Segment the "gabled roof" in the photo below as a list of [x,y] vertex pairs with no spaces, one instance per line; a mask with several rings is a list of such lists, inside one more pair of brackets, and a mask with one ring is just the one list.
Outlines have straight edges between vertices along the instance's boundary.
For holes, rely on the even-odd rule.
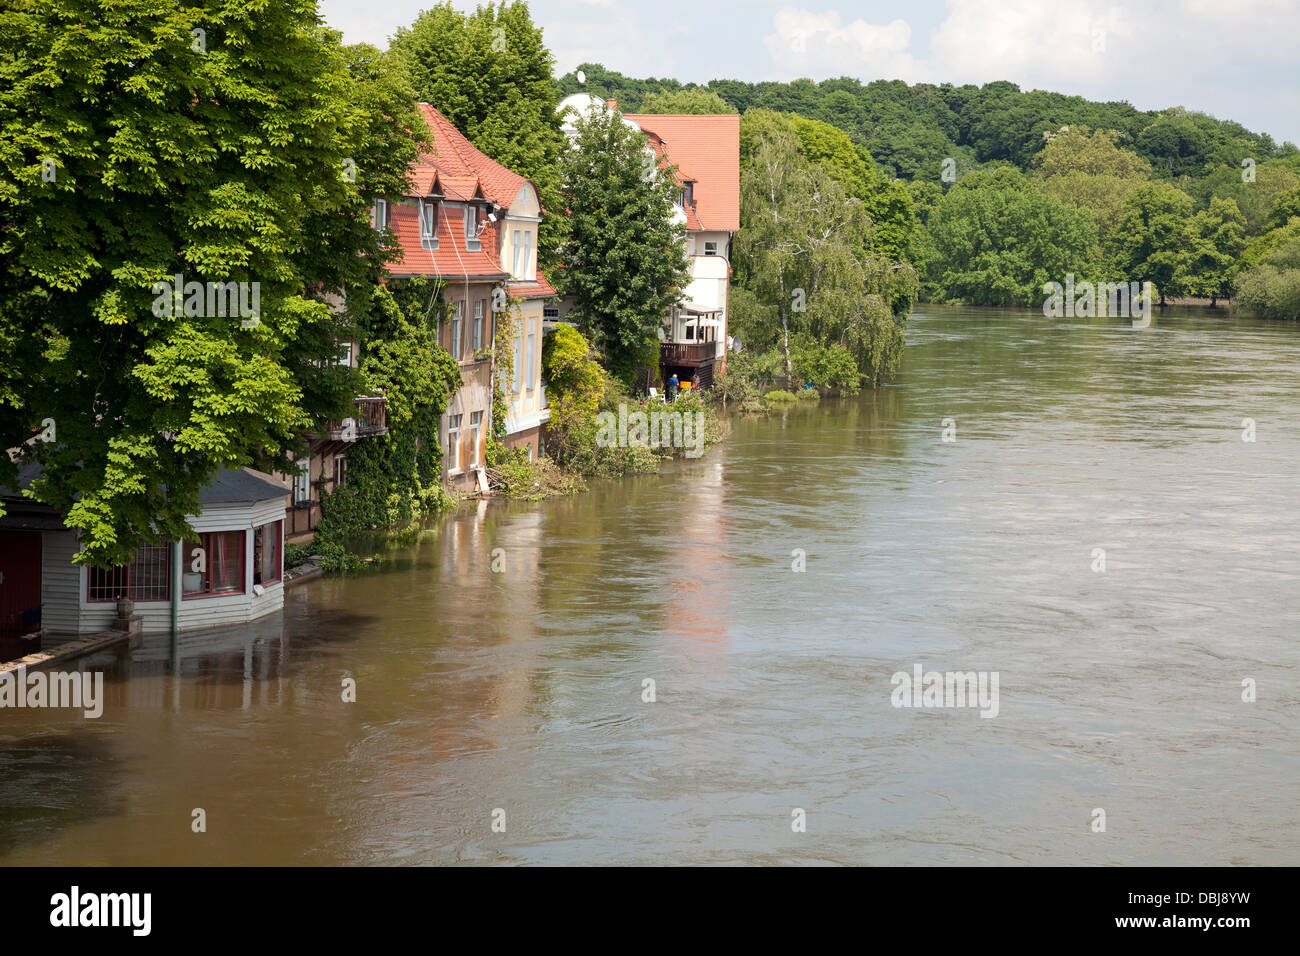
[[525,184],[535,187],[528,179],[506,168],[481,152],[435,108],[427,103],[420,103],[417,107],[428,125],[433,143],[433,152],[419,154],[415,168],[417,191],[425,169],[435,169],[440,173],[444,186],[455,188],[465,199],[474,194],[468,183],[475,182],[481,185],[484,196],[505,208],[509,208]]
[[688,229],[738,232],[740,227],[739,204],[739,116],[735,114],[703,115],[675,114],[624,114],[648,135],[658,155],[664,149],[669,160],[677,165],[680,180],[694,180],[695,213],[699,226],[695,225],[688,210]]

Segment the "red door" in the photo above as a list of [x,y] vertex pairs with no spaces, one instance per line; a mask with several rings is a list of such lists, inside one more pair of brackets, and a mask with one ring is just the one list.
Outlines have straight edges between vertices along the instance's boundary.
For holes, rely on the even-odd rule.
[[37,630],[40,625],[41,585],[41,534],[37,531],[0,530],[0,632],[27,632]]

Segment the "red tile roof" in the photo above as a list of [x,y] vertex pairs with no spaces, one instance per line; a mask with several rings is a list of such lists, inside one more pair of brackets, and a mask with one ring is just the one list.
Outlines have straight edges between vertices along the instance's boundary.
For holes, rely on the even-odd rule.
[[517,297],[525,299],[550,298],[556,295],[555,290],[545,278],[539,274],[535,281],[508,282],[506,287],[508,294],[512,297]]
[[505,279],[508,275],[490,251],[495,236],[484,236],[481,242],[483,249],[472,252],[465,247],[463,218],[439,204],[437,233],[439,244],[437,249],[426,249],[421,246],[417,208],[413,206],[393,206],[390,210],[389,228],[393,231],[401,245],[402,259],[389,264],[389,272],[395,276],[427,275],[464,278]]
[[440,172],[444,185],[454,184],[463,197],[467,181],[475,181],[481,184],[486,197],[507,208],[512,205],[520,190],[525,184],[534,185],[531,181],[496,162],[481,152],[434,107],[426,103],[419,103],[418,107],[430,129],[433,146],[433,152],[421,154],[417,160],[417,173],[422,168],[435,167]]
[[625,114],[626,118],[638,124],[650,136],[652,144],[658,140],[666,147],[668,158],[679,167],[679,178],[695,179],[694,194],[698,226],[688,223],[688,229],[739,231],[739,115]]
[[[425,102],[417,105],[429,128],[432,150],[419,155],[412,168],[411,198],[423,198],[436,191],[454,203],[483,197],[507,209],[513,204],[521,189],[532,182],[495,162],[472,145],[438,110]],[[462,213],[439,203],[437,229],[438,249],[423,248],[420,239],[418,212],[416,206],[391,206],[389,224],[400,244],[403,257],[388,266],[393,276],[430,275],[453,278],[509,281],[510,275],[497,256],[502,220],[488,226],[481,235],[480,250],[470,251],[466,245]],[[528,299],[552,297],[557,293],[541,274],[534,282],[507,282],[508,294]]]

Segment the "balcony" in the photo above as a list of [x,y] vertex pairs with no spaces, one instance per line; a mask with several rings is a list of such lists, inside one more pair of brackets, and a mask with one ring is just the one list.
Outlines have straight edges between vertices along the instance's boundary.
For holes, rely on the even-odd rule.
[[706,364],[714,360],[717,353],[717,342],[703,342],[671,343],[667,342],[660,345],[660,361],[662,365],[695,366]]
[[325,424],[330,440],[347,442],[366,437],[380,436],[387,433],[386,420],[386,399],[381,396],[363,396],[354,399],[355,416],[342,422],[329,421]]

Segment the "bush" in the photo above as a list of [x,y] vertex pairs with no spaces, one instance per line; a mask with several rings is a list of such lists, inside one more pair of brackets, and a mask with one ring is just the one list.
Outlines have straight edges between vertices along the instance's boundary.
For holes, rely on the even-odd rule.
[[767,405],[769,409],[787,408],[795,404],[798,400],[797,396],[787,391],[779,390],[774,390],[767,393],[763,396],[763,400]]
[[381,564],[383,559],[376,555],[366,559],[349,551],[339,544],[327,542],[317,542],[307,548],[311,555],[322,557],[320,565],[326,574],[344,574],[376,569]]
[[819,390],[815,387],[809,385],[800,390],[797,394],[797,398],[801,401],[819,401],[821,397]]
[[803,341],[792,347],[791,356],[793,371],[801,381],[831,388],[839,388],[851,394],[859,390],[861,377],[853,356],[846,348],[837,344],[825,345],[811,341]]
[[1242,274],[1238,282],[1239,301],[1243,307],[1264,318],[1279,319],[1300,319],[1300,239],[1294,239],[1280,245],[1260,263]]
[[505,452],[500,462],[501,476],[498,492],[507,498],[530,501],[537,501],[551,497],[571,494],[585,490],[585,484],[579,476],[563,470],[549,458],[543,457],[530,461],[525,450],[517,449]]

